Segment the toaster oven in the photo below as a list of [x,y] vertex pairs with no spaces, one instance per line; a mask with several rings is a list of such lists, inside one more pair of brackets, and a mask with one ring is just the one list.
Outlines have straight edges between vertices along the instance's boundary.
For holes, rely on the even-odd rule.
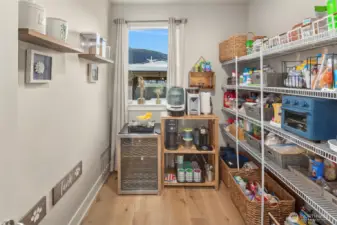
[[294,96],[284,96],[282,102],[282,128],[297,135],[308,139],[313,141],[317,141],[333,139],[337,136],[337,101],[333,100],[313,98]]

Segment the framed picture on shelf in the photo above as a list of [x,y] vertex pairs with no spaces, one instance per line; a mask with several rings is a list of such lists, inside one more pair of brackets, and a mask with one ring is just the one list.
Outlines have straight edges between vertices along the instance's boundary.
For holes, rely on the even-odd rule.
[[97,64],[88,64],[88,80],[90,83],[94,83],[98,81],[99,72],[99,68]]
[[26,83],[35,83],[39,84],[47,83],[51,82],[52,78],[52,60],[53,62],[52,56],[38,51],[29,49],[28,51],[27,49],[26,66]]

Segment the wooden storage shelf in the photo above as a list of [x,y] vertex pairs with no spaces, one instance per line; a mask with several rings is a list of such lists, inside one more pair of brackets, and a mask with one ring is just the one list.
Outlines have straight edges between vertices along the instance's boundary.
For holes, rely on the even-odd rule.
[[189,75],[189,87],[196,87],[200,88],[201,91],[214,91],[215,89],[215,85],[216,77],[214,72],[190,72]]
[[26,42],[40,46],[46,48],[65,53],[83,53],[83,50],[78,48],[71,47],[71,46],[64,42],[40,33],[32,29],[20,28],[18,32],[18,37],[20,41]]
[[197,150],[195,146],[194,146],[190,149],[184,148],[184,146],[180,146],[177,150],[170,150],[164,149],[164,153],[169,154],[215,154],[214,146],[212,151],[201,151]]
[[216,115],[212,114],[208,115],[201,115],[195,116],[191,115],[187,115],[180,117],[164,116],[160,118],[162,119],[169,119],[186,120],[214,120],[219,118]]
[[87,60],[91,60],[90,61],[102,64],[111,64],[115,62],[111,60],[103,57],[99,55],[94,54],[90,54],[88,53],[86,54],[79,54],[79,57]]
[[[161,163],[162,177],[165,177],[165,157],[171,154],[188,154],[203,155],[207,155],[208,161],[214,168],[214,179],[212,182],[196,183],[174,183],[166,182],[162,178],[162,186],[189,187],[214,187],[217,191],[219,188],[219,140],[218,136],[219,134],[218,130],[219,124],[219,118],[215,115],[208,115],[192,116],[186,115],[181,117],[177,117],[165,116],[161,117],[161,154],[162,152],[161,159]],[[167,150],[164,143],[165,141],[165,121],[169,119],[182,120],[208,120],[209,138],[209,143],[212,145],[213,149],[212,151],[198,151],[194,145],[192,149],[187,149],[182,146],[179,147],[178,150]]]
[[211,187],[216,186],[216,182],[214,181],[211,182],[197,183],[190,182],[192,183],[184,182],[186,183],[176,183],[164,182],[164,186],[170,186],[187,187]]

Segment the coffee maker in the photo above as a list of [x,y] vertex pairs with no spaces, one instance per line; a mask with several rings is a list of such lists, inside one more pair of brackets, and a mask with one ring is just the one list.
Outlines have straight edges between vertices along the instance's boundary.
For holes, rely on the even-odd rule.
[[210,144],[209,136],[209,132],[207,128],[203,126],[199,128],[199,146],[197,146],[197,149],[200,150],[205,151],[209,151],[213,150],[212,146]]
[[178,120],[170,119],[165,121],[165,148],[168,150],[177,150],[178,148]]
[[199,89],[197,88],[187,88],[186,90],[187,110],[187,115],[200,115],[200,98]]

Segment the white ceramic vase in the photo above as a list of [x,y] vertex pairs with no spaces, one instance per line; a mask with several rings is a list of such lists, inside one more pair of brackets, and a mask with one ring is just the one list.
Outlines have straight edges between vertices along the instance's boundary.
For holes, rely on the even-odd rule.
[[30,0],[20,0],[19,3],[19,28],[23,28],[32,29],[43,34],[46,34],[46,25],[45,8],[42,6],[35,3],[34,1]]
[[48,17],[47,20],[47,35],[54,38],[62,41],[66,41],[68,36],[68,22],[64,20],[58,18],[54,18]]

